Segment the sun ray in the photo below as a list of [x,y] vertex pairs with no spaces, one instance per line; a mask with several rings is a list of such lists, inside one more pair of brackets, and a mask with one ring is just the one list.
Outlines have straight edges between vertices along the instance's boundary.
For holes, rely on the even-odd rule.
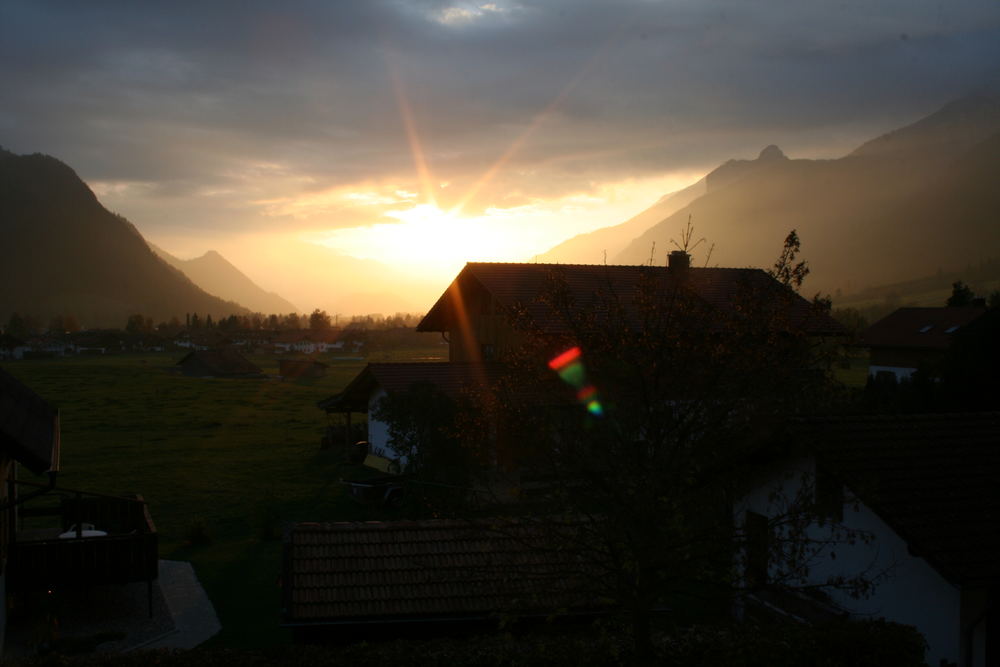
[[552,114],[605,56],[619,40],[631,21],[624,19],[580,69],[542,110],[535,114],[528,126],[466,192],[464,196],[450,209],[449,214],[456,215],[488,184],[514,155],[541,126],[548,116]]
[[436,200],[431,172],[428,165],[416,125],[415,118],[406,91],[395,62],[395,57],[390,49],[385,49],[385,59],[392,88],[402,121],[424,199],[426,203],[436,206]]

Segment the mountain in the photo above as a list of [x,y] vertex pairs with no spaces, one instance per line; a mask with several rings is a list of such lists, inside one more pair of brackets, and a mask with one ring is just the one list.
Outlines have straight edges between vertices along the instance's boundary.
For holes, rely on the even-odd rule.
[[996,255],[1000,244],[1000,188],[996,188],[996,176],[1000,171],[1000,99],[995,95],[977,95],[961,99],[908,126],[869,141],[850,154],[835,160],[788,159],[770,146],[754,161],[730,161],[706,176],[707,192],[631,240],[609,263],[640,264],[650,261],[650,248],[656,243],[655,263],[664,263],[667,238],[676,237],[690,216],[699,237],[707,237],[715,246],[711,262],[723,266],[768,266],[775,260],[787,231],[797,229],[813,273],[807,285],[813,290],[852,292],[870,284],[889,283],[951,267],[960,267]]
[[94,194],[70,167],[55,158],[41,154],[19,155],[0,149],[0,217],[4,239],[0,247],[0,281],[5,287],[0,296],[0,318],[5,322],[13,312],[38,318],[43,322],[55,315],[73,314],[86,327],[123,327],[129,315],[139,313],[160,321],[189,313],[210,314],[215,318],[248,311],[239,305],[210,295],[154,255],[132,223],[102,207]]
[[615,226],[602,228],[588,233],[578,235],[533,258],[534,261],[556,263],[583,263],[587,264],[604,263],[605,256],[609,261],[626,247],[629,241],[703,194],[708,188],[704,178],[693,184],[676,192],[662,196],[654,205],[625,222]]
[[265,291],[216,251],[211,250],[199,257],[183,261],[152,244],[148,245],[163,260],[186,275],[191,281],[209,293],[237,302],[253,311],[267,314],[299,312],[299,308],[275,293]]

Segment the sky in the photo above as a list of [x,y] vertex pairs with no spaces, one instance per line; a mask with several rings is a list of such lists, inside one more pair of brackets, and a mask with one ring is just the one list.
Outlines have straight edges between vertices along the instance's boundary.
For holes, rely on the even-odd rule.
[[525,261],[573,235],[624,221],[729,158],[752,158],[767,144],[777,144],[792,158],[838,158],[869,138],[915,120],[961,95],[1000,83],[1000,3],[996,0],[668,0],[579,0],[470,2],[426,0],[149,2],[4,0],[0,7],[0,145],[17,153],[47,152],[72,166],[108,208],[125,216],[152,242],[184,259],[215,248],[262,286],[278,292],[306,311],[319,306],[338,313],[365,294],[371,311],[422,310],[466,261]]

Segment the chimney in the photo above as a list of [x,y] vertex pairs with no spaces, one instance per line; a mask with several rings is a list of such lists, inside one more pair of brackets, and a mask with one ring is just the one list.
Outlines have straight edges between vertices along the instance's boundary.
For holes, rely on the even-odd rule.
[[668,259],[668,267],[672,275],[679,277],[683,277],[687,272],[690,266],[690,255],[682,250],[675,250],[670,252]]

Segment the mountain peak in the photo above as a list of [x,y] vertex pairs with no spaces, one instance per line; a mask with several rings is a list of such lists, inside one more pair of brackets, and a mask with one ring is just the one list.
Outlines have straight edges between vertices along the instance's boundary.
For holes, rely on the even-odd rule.
[[785,160],[789,159],[777,145],[771,144],[762,149],[758,156],[757,160],[762,161]]

